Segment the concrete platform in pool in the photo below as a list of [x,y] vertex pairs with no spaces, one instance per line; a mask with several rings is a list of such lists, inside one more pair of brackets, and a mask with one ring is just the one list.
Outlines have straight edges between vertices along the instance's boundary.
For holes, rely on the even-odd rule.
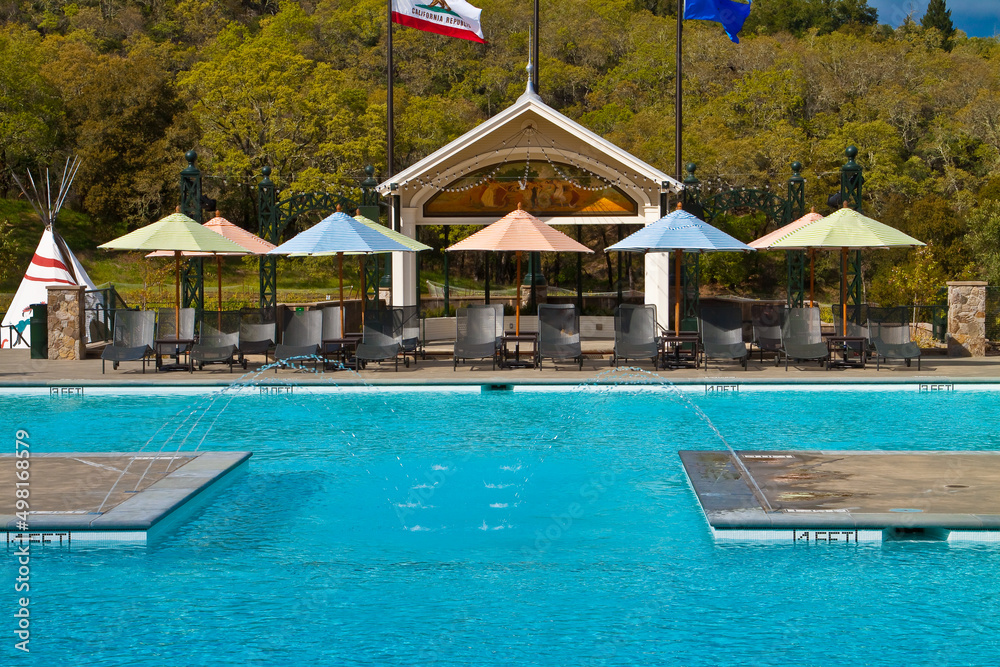
[[853,543],[900,539],[1000,542],[1000,452],[736,451],[735,456],[727,451],[680,451],[682,463],[716,539],[785,541],[799,543]]
[[[8,546],[25,542],[69,546],[81,542],[146,542],[148,538],[187,516],[198,502],[206,499],[205,491],[218,488],[246,464],[251,452],[105,453],[32,453],[29,458],[16,458],[14,454],[0,455],[0,487],[9,491],[0,498],[0,530],[5,533],[2,538]],[[27,526],[19,525],[17,489],[27,490],[28,515]],[[27,467],[16,468],[18,461],[28,463]]]

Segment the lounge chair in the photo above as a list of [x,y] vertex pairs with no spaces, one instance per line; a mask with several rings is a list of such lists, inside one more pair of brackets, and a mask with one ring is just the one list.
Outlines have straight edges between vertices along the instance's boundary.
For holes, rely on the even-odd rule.
[[399,355],[402,350],[402,312],[388,307],[388,309],[374,310],[366,313],[363,329],[363,337],[356,350],[356,357],[359,368],[364,368],[368,362],[375,361],[381,362],[390,360],[394,361],[397,372]]
[[[181,308],[176,313],[174,308],[163,308],[158,311],[156,321],[156,333],[154,347],[157,369],[164,368],[161,364],[161,357],[165,356],[172,357],[179,362],[180,357],[189,353],[195,339],[196,309],[192,308]],[[185,341],[180,343],[170,342],[170,338]],[[176,322],[177,313],[180,318],[179,328]],[[171,366],[167,368],[176,370],[177,366]],[[192,366],[188,365],[188,371],[193,370]]]
[[[331,369],[330,360],[337,364],[331,368],[338,370],[349,367],[349,352],[351,347],[343,342],[332,342],[344,340],[342,310],[340,306],[329,306],[321,309],[322,317],[322,325],[321,346],[325,369]],[[335,355],[337,359],[331,359],[331,355]]]
[[781,332],[784,321],[785,305],[769,304],[756,304],[751,306],[751,314],[753,334],[753,345],[759,350],[761,363],[765,352],[775,353],[775,366],[780,358],[781,342]]
[[614,322],[614,349],[611,364],[617,367],[620,361],[627,362],[631,359],[650,359],[655,369],[658,364],[660,345],[657,333],[656,308],[653,304],[640,305],[632,304],[621,304],[615,309]]
[[231,373],[236,360],[240,338],[240,311],[224,311],[222,312],[203,312],[198,340],[191,350],[192,363],[196,364],[198,369],[202,370],[206,364],[217,363],[227,363]]
[[495,370],[499,352],[499,338],[502,334],[502,316],[498,324],[497,308],[493,304],[487,305],[477,304],[458,309],[456,320],[456,337],[454,347],[453,370],[457,370],[458,363],[471,359],[491,359],[493,369]]
[[913,359],[917,359],[919,371],[921,360],[921,348],[911,339],[908,308],[904,307],[896,308],[869,308],[869,329],[875,351],[876,369],[879,370],[881,361],[887,362],[891,359],[903,360],[906,366],[910,366]]
[[737,304],[719,304],[717,305],[703,305],[700,310],[700,328],[703,354],[706,372],[708,371],[708,362],[709,358],[738,360],[745,371],[748,365],[748,350],[743,340],[742,310]]
[[276,345],[274,355],[277,362],[299,358],[312,358],[316,364],[322,340],[322,313],[319,309],[308,311],[286,311],[281,343]]
[[822,338],[820,315],[818,308],[805,307],[801,308],[797,307],[788,309],[781,332],[781,353],[784,358],[787,372],[789,360],[805,360],[818,361],[824,366],[829,357],[827,345]]
[[417,364],[417,356],[420,351],[421,338],[420,323],[417,304],[408,306],[396,307],[392,308],[399,311],[402,323],[401,336],[401,341],[402,353],[404,360],[404,364],[408,367],[409,363],[408,356],[412,356],[414,364]]
[[542,359],[548,357],[554,361],[570,359],[577,362],[582,371],[583,359],[580,336],[579,314],[575,304],[539,304],[538,309],[538,369],[542,368]]
[[145,373],[146,361],[153,353],[155,322],[155,313],[151,311],[116,310],[114,314],[114,323],[111,344],[106,346],[102,353],[102,375],[105,371],[105,361],[112,361],[114,370],[118,369],[121,362],[142,360],[142,372]]
[[268,360],[268,354],[274,346],[277,339],[275,322],[266,312],[245,310],[241,312],[238,347],[239,361],[245,370],[247,366],[247,354],[264,354],[265,364]]

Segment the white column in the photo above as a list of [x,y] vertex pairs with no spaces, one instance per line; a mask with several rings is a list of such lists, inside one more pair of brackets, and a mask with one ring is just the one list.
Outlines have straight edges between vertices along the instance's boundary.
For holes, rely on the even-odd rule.
[[[670,291],[672,283],[670,269],[670,253],[645,253],[645,296],[644,300],[646,304],[655,304],[657,313],[657,321],[664,328],[668,328],[670,313]],[[651,224],[659,219],[659,210],[658,206],[647,206],[644,210],[646,225]]]
[[[416,304],[416,253],[406,253],[398,252],[392,254],[392,275],[393,279],[392,294],[392,301],[394,306],[408,306]],[[416,240],[416,221],[419,209],[402,207],[400,211],[400,219],[401,233]]]

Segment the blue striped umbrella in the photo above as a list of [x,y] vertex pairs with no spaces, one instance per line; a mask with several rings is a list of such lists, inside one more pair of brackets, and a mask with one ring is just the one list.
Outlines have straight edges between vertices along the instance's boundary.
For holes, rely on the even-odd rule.
[[678,204],[678,209],[611,246],[605,251],[646,252],[675,252],[676,280],[675,307],[675,332],[679,335],[680,321],[681,259],[683,252],[714,252],[731,251],[750,252],[756,250],[684,210]]
[[645,227],[606,249],[606,251],[647,252],[669,252],[673,251],[694,252],[740,251],[749,252],[755,249],[683,210],[675,210],[654,223]]
[[[378,229],[364,224],[341,211],[337,211],[313,226],[268,252],[273,255],[306,256],[323,256],[338,255],[340,292],[339,297],[343,330],[343,278],[342,271],[344,254],[361,255],[390,252],[415,252],[416,250],[392,238]],[[362,290],[364,290],[364,272],[361,268]],[[364,320],[364,313],[362,309],[362,323]]]
[[374,228],[360,222],[345,213],[338,211],[267,253],[294,256],[325,256],[343,254],[365,254],[391,252],[414,252],[414,250]]

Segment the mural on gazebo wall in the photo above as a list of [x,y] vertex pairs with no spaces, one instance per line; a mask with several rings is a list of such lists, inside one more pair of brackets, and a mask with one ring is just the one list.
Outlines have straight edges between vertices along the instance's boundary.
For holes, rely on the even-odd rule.
[[449,184],[424,205],[424,217],[491,217],[511,211],[520,203],[523,209],[535,215],[556,216],[580,216],[637,215],[637,204],[619,189],[587,172],[568,165],[549,163],[528,163],[521,161],[494,165],[477,170]]

